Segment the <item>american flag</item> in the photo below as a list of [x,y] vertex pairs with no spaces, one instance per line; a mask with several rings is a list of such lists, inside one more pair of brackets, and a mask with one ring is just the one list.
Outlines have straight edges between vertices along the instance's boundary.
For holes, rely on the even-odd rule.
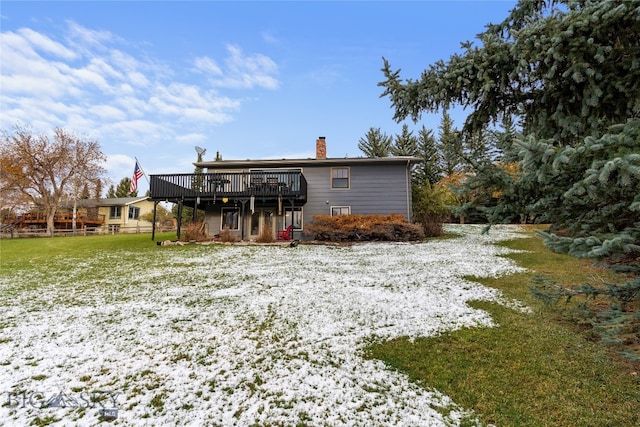
[[143,172],[138,163],[136,159],[136,161],[134,171],[131,181],[130,187],[130,191],[128,192],[132,193],[136,191],[138,187],[138,180],[143,176]]

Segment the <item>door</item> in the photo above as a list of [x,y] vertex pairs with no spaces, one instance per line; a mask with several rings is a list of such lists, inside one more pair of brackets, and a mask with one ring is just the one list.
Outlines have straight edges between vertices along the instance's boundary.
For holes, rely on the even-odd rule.
[[251,222],[250,233],[251,237],[255,238],[267,230],[265,229],[269,227],[269,232],[274,239],[276,226],[275,221],[276,217],[274,209],[256,209],[251,216]]

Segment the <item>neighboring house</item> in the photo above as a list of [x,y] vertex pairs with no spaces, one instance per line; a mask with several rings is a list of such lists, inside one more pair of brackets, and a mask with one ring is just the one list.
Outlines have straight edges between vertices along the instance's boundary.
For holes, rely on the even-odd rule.
[[205,227],[210,235],[217,235],[226,227],[243,240],[254,240],[267,228],[276,239],[277,231],[292,225],[294,239],[304,239],[305,225],[311,223],[315,215],[372,214],[398,213],[411,220],[411,166],[422,159],[411,157],[359,158],[327,158],[325,137],[320,137],[316,142],[316,158],[302,159],[208,161],[193,163],[207,172],[199,174],[150,175],[150,194],[155,203],[166,201],[205,210]]
[[155,203],[148,197],[144,196],[142,197],[114,198],[99,199],[98,201],[87,200],[88,206],[97,207],[99,215],[103,215],[105,219],[104,229],[110,233],[127,232],[151,231],[152,227],[152,222],[141,220],[140,217],[154,211]]
[[[153,212],[156,205],[149,197],[133,197],[127,198],[81,199],[76,201],[75,224],[76,230],[91,230],[114,233],[123,232],[129,232],[152,231],[152,223],[139,218],[144,215]],[[47,225],[47,218],[43,211],[35,211],[16,216],[7,225],[16,229],[45,230]],[[73,203],[70,202],[58,208],[54,218],[54,229],[59,230],[72,230],[74,221]]]

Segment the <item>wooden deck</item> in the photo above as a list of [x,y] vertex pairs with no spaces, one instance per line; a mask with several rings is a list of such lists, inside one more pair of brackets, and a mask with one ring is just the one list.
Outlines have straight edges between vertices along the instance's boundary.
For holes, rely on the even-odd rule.
[[307,182],[301,172],[295,171],[262,171],[258,172],[183,174],[157,175],[150,175],[150,196],[152,200],[161,200],[186,202],[198,199],[203,200],[212,200],[224,198],[235,199],[247,199],[253,196],[265,199],[274,199],[281,198],[294,201],[298,204],[305,204],[307,197]]
[[[27,213],[11,218],[3,218],[2,223],[2,229],[12,227],[18,229],[43,229],[47,227],[47,219],[44,213],[39,212],[35,213]],[[76,215],[76,228],[79,229],[86,227],[96,227],[104,225],[105,221],[105,215],[98,214],[94,215],[88,215],[79,211]],[[59,212],[54,217],[54,228],[57,229],[69,230],[73,228],[73,214],[70,212]]]

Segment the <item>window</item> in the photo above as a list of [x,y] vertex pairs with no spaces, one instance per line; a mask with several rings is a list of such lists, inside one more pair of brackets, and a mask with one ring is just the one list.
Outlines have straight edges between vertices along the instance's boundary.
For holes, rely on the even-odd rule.
[[128,218],[131,219],[138,219],[140,215],[140,209],[141,208],[137,207],[130,206],[129,209],[128,214]]
[[259,235],[260,231],[260,212],[258,211],[254,211],[251,216],[251,235]]
[[289,225],[293,225],[293,229],[300,230],[302,229],[302,219],[303,217],[302,212],[302,208],[298,207],[299,208],[285,208],[285,228],[289,226]]
[[239,208],[222,208],[222,213],[221,217],[222,221],[221,225],[221,229],[227,228],[231,230],[239,230],[239,225],[238,221],[239,217]]
[[331,168],[331,189],[349,189],[349,167],[341,167],[339,168]]
[[350,212],[350,207],[348,206],[334,206],[332,207],[331,208],[331,216],[344,215],[348,215],[352,212]]
[[121,217],[121,206],[112,206],[110,207],[110,211],[109,218],[112,219],[117,219]]

